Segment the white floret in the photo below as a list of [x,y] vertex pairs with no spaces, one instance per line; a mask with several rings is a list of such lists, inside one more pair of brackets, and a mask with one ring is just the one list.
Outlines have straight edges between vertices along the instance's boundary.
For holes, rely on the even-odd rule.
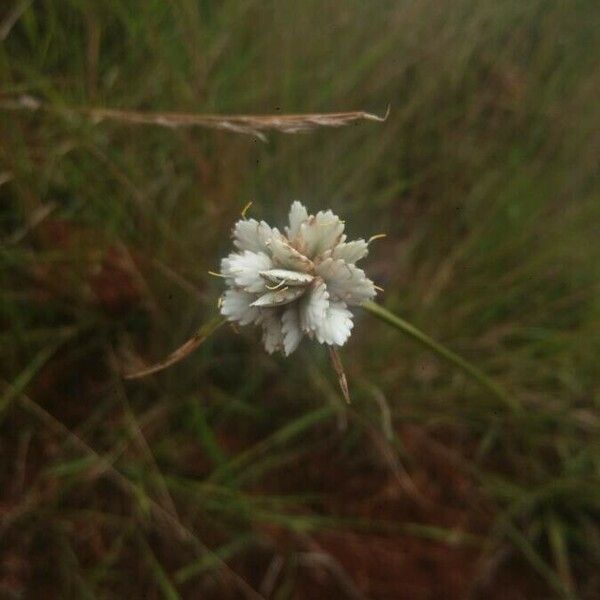
[[312,333],[320,326],[325,317],[327,309],[329,305],[329,293],[326,285],[324,281],[320,280],[311,289],[302,300],[299,305],[300,327],[306,333]]
[[361,305],[364,301],[372,299],[376,295],[376,291],[373,282],[367,278],[363,270],[340,259],[336,260],[329,258],[320,263],[316,268],[317,274],[323,278],[326,283],[332,299],[345,302],[350,305]]
[[340,259],[349,264],[354,264],[363,258],[368,254],[368,243],[362,239],[341,243],[334,247],[329,254],[334,259]]
[[260,315],[258,308],[252,306],[255,296],[247,292],[235,289],[229,289],[223,294],[221,305],[221,314],[226,317],[229,321],[237,322],[241,325],[246,325],[255,322],[259,319]]
[[316,216],[311,216],[307,221],[303,222],[300,228],[300,245],[307,257],[313,258],[326,251],[331,249],[341,241],[344,229],[344,224],[331,210],[318,212]]
[[286,356],[289,356],[298,346],[303,336],[303,333],[300,327],[299,316],[299,309],[297,305],[293,304],[286,308],[281,318],[282,322],[282,327],[284,350]]
[[233,280],[235,285],[251,293],[258,293],[266,291],[265,280],[259,273],[269,270],[272,266],[272,260],[268,255],[262,252],[255,252],[246,250],[241,253],[231,253],[221,264],[222,272],[226,277]]
[[276,228],[272,228],[264,221],[259,222],[254,219],[242,219],[236,223],[233,230],[234,244],[239,250],[248,250],[254,252],[267,252],[267,242],[275,235],[279,233]]
[[289,227],[285,228],[286,233],[289,240],[294,240],[299,234],[301,225],[304,221],[308,220],[309,216],[307,209],[298,201],[294,201],[291,206],[289,214]]
[[346,307],[345,303],[341,302],[331,302],[327,308],[325,317],[320,325],[315,331],[316,338],[321,343],[340,346],[344,345],[351,333],[353,326],[353,315]]
[[264,313],[262,319],[261,323],[263,330],[263,341],[266,351],[270,354],[278,350],[283,350],[283,335],[281,321],[274,313]]

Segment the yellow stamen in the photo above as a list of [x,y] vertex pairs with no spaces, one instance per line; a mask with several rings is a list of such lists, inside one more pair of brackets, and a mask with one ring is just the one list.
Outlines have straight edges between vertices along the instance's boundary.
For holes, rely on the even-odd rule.
[[272,291],[276,290],[286,285],[287,281],[285,280],[283,280],[274,286],[270,286],[266,284],[265,285],[266,288]]
[[226,278],[227,276],[223,275],[225,274],[214,272],[209,270],[208,273],[208,274],[213,276],[222,278]]
[[241,216],[244,220],[246,218],[246,214],[248,210],[249,210],[253,203],[253,201],[251,201],[247,203],[241,212]]
[[383,233],[372,236],[371,239],[370,237],[367,243],[369,244],[373,241],[387,237],[387,234],[386,234]]
[[378,291],[383,292],[385,291],[383,287],[375,285],[374,284],[374,288]]

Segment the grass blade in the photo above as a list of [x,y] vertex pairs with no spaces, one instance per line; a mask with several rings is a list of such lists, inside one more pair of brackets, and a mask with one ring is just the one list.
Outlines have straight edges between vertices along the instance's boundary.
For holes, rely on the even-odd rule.
[[361,305],[365,310],[385,323],[399,330],[432,351],[452,365],[457,367],[505,404],[514,412],[518,412],[521,408],[519,403],[505,392],[500,386],[478,368],[409,323],[376,303],[369,301]]

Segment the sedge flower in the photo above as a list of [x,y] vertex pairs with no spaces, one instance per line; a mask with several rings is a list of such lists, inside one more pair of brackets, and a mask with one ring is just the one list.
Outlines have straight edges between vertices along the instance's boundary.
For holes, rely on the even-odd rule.
[[291,206],[288,225],[282,233],[265,222],[242,218],[232,228],[235,251],[221,261],[221,273],[228,286],[220,301],[220,311],[227,320],[243,325],[255,324],[262,327],[264,347],[270,354],[278,350],[288,356],[297,348],[304,335],[330,346],[343,346],[350,336],[353,325],[353,315],[349,309],[373,298],[377,294],[374,284],[356,264],[368,254],[368,243],[364,240],[346,241],[343,222],[329,209],[310,216],[301,202],[295,201]]

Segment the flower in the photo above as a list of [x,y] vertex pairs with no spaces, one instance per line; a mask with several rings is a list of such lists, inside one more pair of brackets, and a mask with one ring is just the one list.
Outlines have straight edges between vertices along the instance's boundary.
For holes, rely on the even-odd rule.
[[228,320],[242,325],[259,324],[263,330],[263,341],[267,352],[282,351],[287,357],[297,348],[304,335],[323,344],[342,346],[349,338],[353,325],[353,315],[347,307],[359,305],[375,296],[376,289],[373,283],[355,263],[368,254],[368,243],[362,239],[347,242],[343,223],[330,209],[311,216],[300,202],[296,201],[291,204],[288,226],[283,234],[263,221],[242,218],[233,227],[234,244],[237,250],[221,261],[221,274],[226,280],[228,288],[220,299],[221,314]]

